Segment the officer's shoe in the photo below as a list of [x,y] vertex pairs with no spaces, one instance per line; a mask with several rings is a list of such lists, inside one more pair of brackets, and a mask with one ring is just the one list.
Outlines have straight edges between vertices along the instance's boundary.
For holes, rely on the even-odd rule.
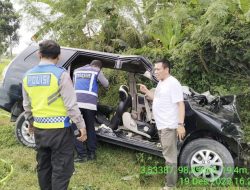
[[93,152],[88,155],[88,160],[96,160],[96,154]]
[[77,156],[74,160],[75,163],[80,163],[89,161],[87,160],[89,159],[85,156]]

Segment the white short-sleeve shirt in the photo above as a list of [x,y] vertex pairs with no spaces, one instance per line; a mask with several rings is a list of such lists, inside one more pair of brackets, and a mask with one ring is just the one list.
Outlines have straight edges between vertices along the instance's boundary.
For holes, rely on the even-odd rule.
[[178,80],[174,77],[170,76],[164,80],[159,82],[155,90],[153,102],[153,113],[157,128],[159,130],[166,128],[177,128],[178,124],[178,112],[179,112],[177,103],[183,101],[183,92],[182,87]]

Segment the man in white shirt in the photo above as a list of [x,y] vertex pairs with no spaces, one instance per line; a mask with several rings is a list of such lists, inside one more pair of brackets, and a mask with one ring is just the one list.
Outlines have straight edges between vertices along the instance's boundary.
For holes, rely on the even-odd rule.
[[185,113],[185,108],[183,100],[183,94],[182,87],[178,80],[174,77],[170,75],[170,64],[168,60],[160,60],[155,63],[155,75],[159,82],[154,92],[148,90],[145,85],[140,85],[140,91],[144,93],[147,97],[149,99],[153,100],[153,113],[161,143],[163,151],[162,152],[166,162],[166,166],[170,167],[169,171],[166,176],[166,185],[162,190],[171,189],[176,185],[177,179],[177,139],[182,140],[185,135],[184,121]]

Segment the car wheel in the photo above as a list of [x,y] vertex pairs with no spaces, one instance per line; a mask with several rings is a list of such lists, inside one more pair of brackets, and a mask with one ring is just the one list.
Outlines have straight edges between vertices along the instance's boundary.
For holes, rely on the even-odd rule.
[[21,113],[18,117],[16,121],[15,128],[16,126],[15,130],[15,134],[18,141],[22,144],[28,147],[35,147],[35,142],[34,135],[30,135],[28,131],[28,126],[27,122],[25,122],[24,112],[22,113]]
[[226,179],[232,178],[233,174],[234,166],[234,162],[232,157],[230,153],[227,148],[223,145],[215,140],[209,139],[198,139],[192,141],[186,145],[181,153],[180,160],[180,166],[178,169],[179,174],[187,175],[192,178],[200,178],[208,181],[213,182],[222,177]]

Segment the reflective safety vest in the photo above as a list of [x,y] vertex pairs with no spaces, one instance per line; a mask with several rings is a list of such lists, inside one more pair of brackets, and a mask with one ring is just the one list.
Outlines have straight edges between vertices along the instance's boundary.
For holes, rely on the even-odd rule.
[[67,115],[67,111],[62,98],[59,92],[59,80],[61,75],[65,70],[54,65],[46,64],[48,65],[39,65],[28,71],[25,75],[23,79],[23,86],[29,97],[31,102],[31,110],[34,120],[34,124],[33,122],[34,127],[46,129],[55,128],[62,128],[71,126],[70,119]]
[[85,65],[87,66],[81,67],[79,68],[74,71],[74,77],[73,77],[75,92],[76,92],[77,102],[79,107],[82,108],[93,110],[97,110],[98,90],[98,80],[97,80],[100,69],[89,65]]

